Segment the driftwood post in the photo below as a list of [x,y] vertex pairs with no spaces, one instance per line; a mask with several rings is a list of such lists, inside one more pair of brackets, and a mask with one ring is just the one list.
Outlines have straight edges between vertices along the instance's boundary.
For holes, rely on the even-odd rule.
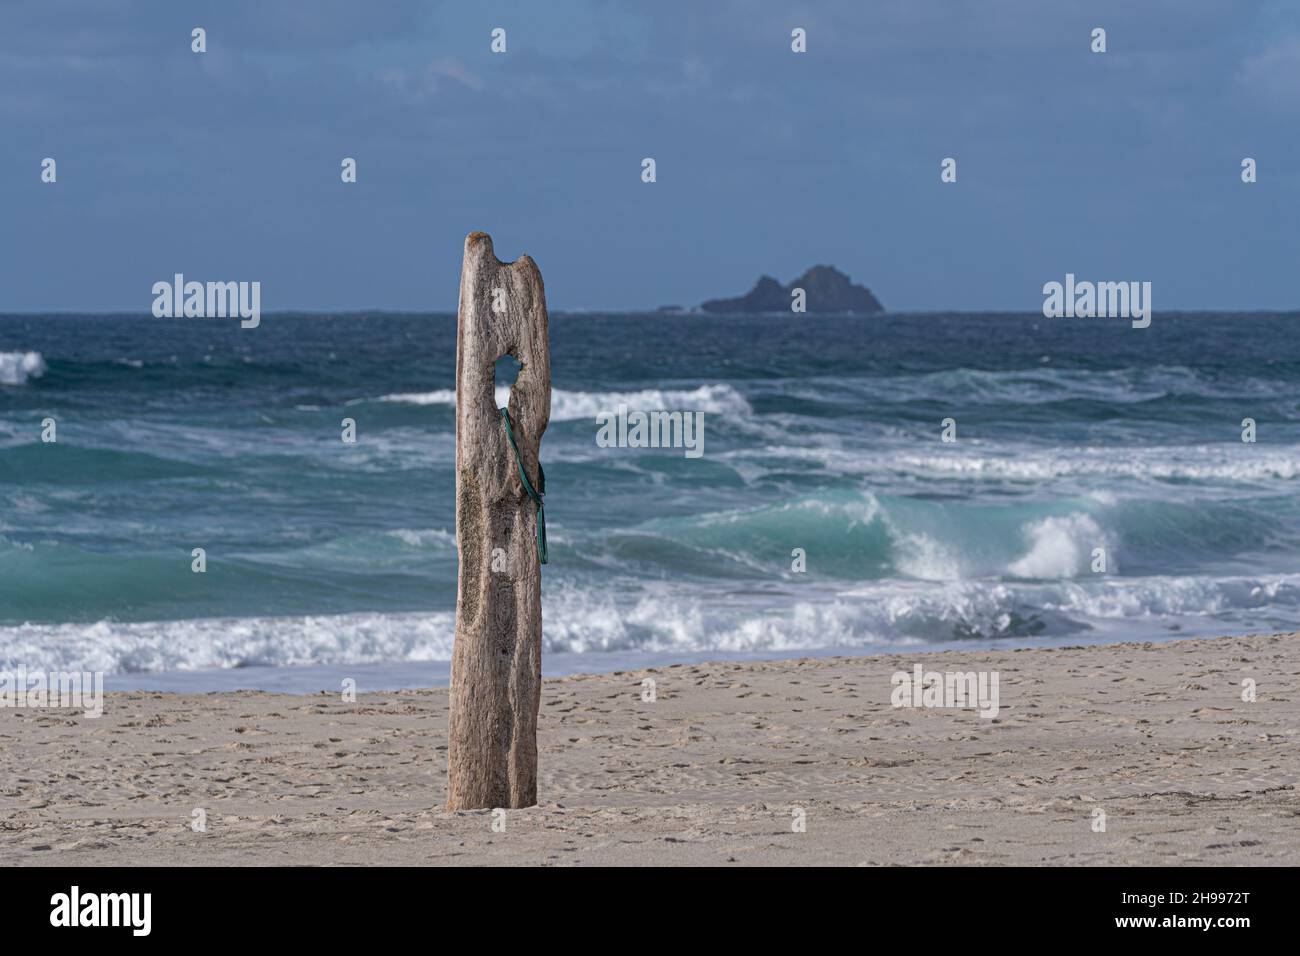
[[456,525],[459,568],[455,638],[450,684],[448,809],[521,808],[537,803],[537,726],[541,681],[541,636],[540,567],[536,534],[537,509],[522,484],[495,397],[495,361],[508,354],[522,364],[507,404],[520,459],[531,482],[538,484],[538,446],[549,420],[551,386],[547,312],[541,272],[527,255],[510,264],[497,260],[489,235],[475,231],[465,240],[458,313],[456,405]]

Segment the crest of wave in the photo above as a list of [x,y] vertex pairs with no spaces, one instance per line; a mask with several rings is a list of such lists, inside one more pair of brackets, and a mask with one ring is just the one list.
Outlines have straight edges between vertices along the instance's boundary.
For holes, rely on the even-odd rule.
[[40,352],[29,351],[25,352],[0,352],[0,385],[19,386],[26,384],[30,379],[41,377],[46,370],[46,364]]
[[[706,384],[694,389],[648,389],[625,392],[588,392],[553,389],[550,420],[559,421],[594,419],[600,413],[616,414],[619,405],[626,405],[629,411],[669,410],[698,411],[713,414],[750,415],[753,411],[747,400],[732,386],[724,384]],[[381,401],[420,405],[455,405],[455,391],[447,389],[423,393],[402,393],[382,396]],[[509,385],[496,388],[496,402],[499,407],[505,407],[509,399]]]

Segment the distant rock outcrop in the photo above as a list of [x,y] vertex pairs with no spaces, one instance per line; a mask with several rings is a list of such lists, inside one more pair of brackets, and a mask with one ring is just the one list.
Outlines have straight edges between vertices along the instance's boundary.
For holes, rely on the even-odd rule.
[[793,289],[804,289],[806,310],[811,313],[844,313],[871,314],[884,312],[884,308],[867,287],[853,284],[848,276],[832,266],[817,265],[811,268],[787,286],[783,286],[774,278],[763,275],[749,293],[739,298],[708,300],[701,305],[702,311],[717,314],[790,312]]

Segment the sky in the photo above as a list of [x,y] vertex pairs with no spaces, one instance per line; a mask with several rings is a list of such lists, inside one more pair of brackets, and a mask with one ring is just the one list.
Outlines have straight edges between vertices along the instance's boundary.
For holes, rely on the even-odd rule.
[[[1300,3],[1289,0],[861,0],[421,2],[414,0],[224,0],[220,2],[4,0],[0,4],[0,311],[150,311],[153,284],[179,273],[198,281],[260,281],[263,309],[455,311],[464,235],[486,230],[503,261],[527,252],[541,267],[551,310],[638,310],[745,293],[764,272],[786,283],[812,264],[833,264],[872,289],[890,311],[1039,309],[1049,280],[1152,281],[1154,309],[1300,309]],[[341,182],[342,158],[357,160],[357,183]],[[1258,182],[1241,182],[1242,158],[1256,159]],[[57,183],[40,181],[44,158],[57,160]],[[793,28],[806,29],[807,53],[791,52]],[[957,182],[940,182],[940,163],[956,159]],[[206,30],[207,53],[191,52],[193,28]],[[1106,29],[1106,53],[1091,52],[1093,28]],[[506,53],[491,52],[492,30],[506,30]],[[642,182],[643,158],[655,158],[656,182]]]

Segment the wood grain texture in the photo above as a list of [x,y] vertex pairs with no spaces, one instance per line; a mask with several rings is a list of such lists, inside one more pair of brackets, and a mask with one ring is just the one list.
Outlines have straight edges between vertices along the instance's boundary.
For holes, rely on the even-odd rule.
[[[521,483],[495,399],[495,361],[508,354],[522,364],[508,403],[520,457],[533,484],[537,484],[539,443],[549,421],[551,383],[547,312],[541,274],[529,256],[504,264],[496,258],[490,236],[475,231],[465,241],[458,314],[456,440],[456,516],[459,568],[456,627],[450,686],[447,809],[520,808],[537,804],[537,727],[541,682],[541,636],[540,567],[536,543],[536,509]],[[505,569],[493,571],[493,550],[504,551]]]

